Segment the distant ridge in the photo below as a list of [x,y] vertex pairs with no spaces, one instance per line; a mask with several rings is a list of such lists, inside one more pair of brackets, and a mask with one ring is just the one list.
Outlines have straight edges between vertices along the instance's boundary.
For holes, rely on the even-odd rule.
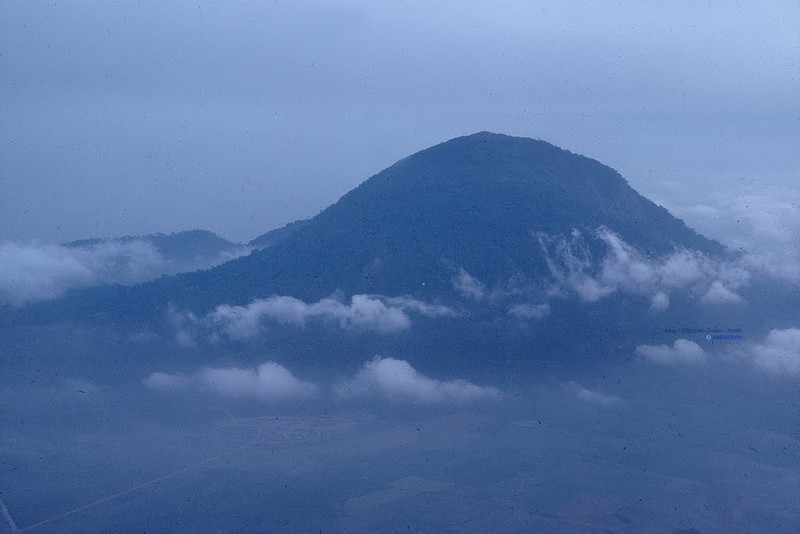
[[63,245],[69,247],[90,247],[105,243],[117,243],[124,244],[136,241],[142,241],[150,243],[154,248],[166,258],[176,260],[187,260],[203,256],[215,256],[241,247],[242,245],[227,240],[207,230],[195,229],[168,234],[159,233],[136,236],[129,235],[110,238],[94,238],[71,241]]

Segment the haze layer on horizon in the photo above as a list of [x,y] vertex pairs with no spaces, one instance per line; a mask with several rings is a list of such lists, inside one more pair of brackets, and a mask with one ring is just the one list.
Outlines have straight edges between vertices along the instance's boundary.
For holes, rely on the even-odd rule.
[[261,3],[252,1],[218,4],[174,1],[53,5],[12,0],[0,6],[0,109],[5,127],[0,130],[0,241],[53,241],[206,228],[240,242],[292,220],[312,216],[372,174],[415,151],[456,136],[484,130],[544,139],[617,168],[631,185],[699,229],[731,243],[755,242],[779,228],[783,242],[800,234],[790,221],[799,219],[795,181],[800,174],[797,66],[800,62],[800,7],[784,1],[721,7],[688,3],[668,7],[635,3],[593,6],[570,2],[507,2],[490,6],[418,2],[376,6],[366,2]]

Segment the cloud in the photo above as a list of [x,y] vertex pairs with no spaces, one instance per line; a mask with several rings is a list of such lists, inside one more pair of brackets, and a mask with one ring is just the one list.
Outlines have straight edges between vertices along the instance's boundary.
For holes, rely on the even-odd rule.
[[741,265],[750,270],[756,270],[780,278],[796,281],[800,280],[800,190],[777,186],[749,185],[731,186],[730,182],[726,182],[726,187],[707,193],[704,204],[692,204],[696,195],[681,199],[678,191],[670,197],[670,209],[702,232],[721,241],[733,249],[742,251]]
[[359,329],[392,332],[408,328],[411,324],[411,320],[401,307],[388,306],[379,299],[366,295],[354,295],[349,305],[332,298],[325,298],[316,303],[308,304],[294,297],[278,296],[254,301],[246,306],[220,305],[208,317],[211,322],[219,327],[232,338],[241,339],[253,337],[258,334],[261,321],[268,319],[284,324],[303,326],[311,319],[331,320],[337,322],[342,329]]
[[[584,239],[578,230],[573,230],[571,240],[552,240],[542,233],[538,233],[537,237],[546,262],[549,269],[559,286],[571,289],[577,293],[582,300],[589,302],[595,302],[612,293],[616,288],[601,283],[592,276],[589,271],[593,264],[592,256]],[[555,249],[553,254],[549,253],[550,245]]]
[[464,297],[474,300],[483,300],[486,296],[486,288],[480,281],[461,268],[453,280],[453,286],[456,291]]
[[651,298],[651,310],[656,311],[662,311],[668,309],[670,304],[670,299],[668,295],[663,291],[659,291]]
[[660,305],[665,304],[664,298],[657,295],[661,293],[668,297],[667,290],[687,288],[696,292],[707,288],[706,295],[711,293],[712,297],[700,299],[706,302],[717,303],[722,297],[727,302],[738,302],[743,300],[728,288],[739,288],[746,284],[750,275],[742,268],[713,259],[697,251],[677,250],[661,259],[648,259],[610,230],[602,227],[597,231],[597,237],[603,241],[609,249],[609,253],[603,261],[599,277],[603,284],[632,293],[652,296],[656,303]]
[[199,257],[189,261],[178,261],[167,259],[150,243],[144,240],[117,241],[111,240],[83,246],[74,246],[8,243],[0,244],[0,301],[19,306],[27,303],[58,298],[68,290],[106,284],[135,284],[156,278],[162,275],[207,268],[231,259],[239,254],[228,253],[213,257]]
[[588,403],[604,406],[609,406],[622,403],[620,398],[615,396],[602,393],[598,391],[588,389],[574,381],[570,381],[562,386],[563,390],[570,394],[574,395],[579,400]]
[[55,298],[61,295],[68,289],[86,287],[97,284],[127,281],[143,277],[146,272],[160,261],[154,248],[145,243],[111,244],[87,248],[71,248],[55,245],[24,245],[13,243],[0,244],[0,297],[3,301],[18,305],[30,302]]
[[707,357],[705,352],[697,343],[684,339],[677,339],[672,346],[664,345],[653,346],[649,345],[640,345],[635,350],[635,354],[640,358],[655,364],[664,365],[696,365],[704,363]]
[[[379,395],[393,401],[433,404],[451,403],[459,404],[500,398],[501,392],[496,388],[479,386],[465,380],[453,380],[447,381],[430,378],[416,371],[407,361],[390,358],[377,358],[365,363],[353,377],[338,384],[332,389],[335,395],[342,398],[352,398]],[[274,362],[266,362],[255,368],[203,368],[191,374],[155,372],[143,380],[143,384],[150,389],[167,393],[204,392],[234,399],[269,401],[297,398],[308,398],[316,396],[320,389],[317,385],[297,378],[286,368]]]
[[148,387],[155,390],[167,392],[174,392],[189,389],[193,384],[192,379],[182,374],[170,374],[162,372],[154,372],[144,380],[144,384]]
[[570,240],[550,238],[543,234],[536,235],[549,269],[558,286],[575,292],[582,301],[595,302],[617,291],[646,296],[651,299],[651,309],[655,311],[666,310],[670,304],[670,292],[677,290],[687,290],[693,295],[702,295],[701,302],[711,304],[740,302],[744,300],[733,291],[744,286],[749,280],[749,273],[743,267],[713,259],[697,251],[678,250],[660,259],[647,258],[610,229],[599,227],[594,236],[606,245],[607,252],[602,261],[594,261],[582,233],[574,229]]
[[255,368],[204,368],[191,375],[156,372],[147,377],[144,381],[145,386],[158,391],[175,393],[196,390],[209,392],[220,396],[237,399],[252,399],[264,401],[280,400],[294,398],[306,398],[314,396],[319,389],[316,385],[299,379],[284,367],[274,362],[266,362]]
[[334,390],[339,397],[359,397],[373,395],[381,395],[392,401],[408,401],[427,404],[440,403],[465,403],[499,398],[501,393],[498,389],[476,385],[465,380],[456,380],[444,381],[430,378],[416,371],[407,361],[390,358],[377,357],[363,365],[354,377],[336,386]]
[[490,301],[494,302],[503,300],[513,296],[517,296],[529,290],[529,281],[524,278],[520,273],[513,275],[504,283],[496,283],[490,288],[483,282],[466,271],[463,267],[459,267],[456,274],[451,281],[452,286],[462,298],[477,302],[484,301]]
[[795,376],[800,375],[800,328],[772,329],[762,343],[754,345],[748,349],[748,353],[756,365],[763,370],[776,375],[786,375]]
[[550,306],[547,304],[518,304],[510,307],[508,311],[509,315],[520,320],[540,320],[546,317],[550,312]]
[[711,286],[705,295],[701,299],[702,302],[713,304],[721,304],[738,303],[743,301],[742,297],[731,291],[721,282],[717,280],[713,282]]
[[447,306],[432,304],[417,300],[410,297],[372,297],[379,298],[388,305],[399,308],[405,311],[412,311],[417,313],[426,317],[437,317],[452,316],[456,315],[456,311]]
[[284,325],[304,326],[311,321],[322,321],[333,322],[343,329],[355,329],[391,333],[409,328],[412,324],[409,312],[428,317],[454,316],[455,311],[445,306],[427,303],[407,297],[385,297],[372,295],[358,294],[351,297],[349,304],[331,296],[310,304],[291,296],[275,296],[265,299],[258,299],[245,306],[219,305],[205,317],[199,318],[190,313],[173,312],[172,322],[185,341],[193,338],[188,332],[191,326],[198,326],[210,330],[212,335],[223,334],[232,339],[244,340],[256,337],[265,321],[274,321]]

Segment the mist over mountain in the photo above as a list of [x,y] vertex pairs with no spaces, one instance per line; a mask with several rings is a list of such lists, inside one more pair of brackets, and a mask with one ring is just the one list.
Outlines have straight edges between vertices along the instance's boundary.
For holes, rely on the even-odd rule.
[[153,246],[163,258],[170,261],[185,262],[201,262],[205,259],[214,260],[226,254],[233,254],[242,248],[241,244],[229,241],[207,230],[196,229],[167,234],[160,233],[138,236],[80,239],[63,244],[70,248],[83,248],[106,244],[127,244],[135,242],[144,242]]
[[[211,273],[176,280],[176,298],[181,284],[202,287],[210,300],[234,302],[278,292],[312,300],[334,292],[427,295],[442,296],[452,292],[452,270],[461,268],[488,284],[499,283],[517,277],[539,280],[549,272],[535,234],[568,235],[575,229],[591,234],[600,226],[608,227],[637,249],[652,255],[666,254],[680,247],[712,254],[723,254],[723,246],[697,234],[667,212],[635,192],[617,172],[595,161],[565,151],[545,142],[488,133],[481,133],[449,141],[408,157],[367,180],[275,246],[223,266]],[[598,245],[591,252],[600,252]]]
[[117,293],[101,291],[94,301],[115,302],[115,309],[149,310],[167,303],[207,310],[220,303],[243,304],[252,299],[279,293],[313,301],[339,291],[345,294],[372,293],[446,299],[456,294],[451,279],[462,270],[490,287],[511,281],[536,286],[552,274],[542,250],[543,239],[567,238],[580,231],[586,238],[587,254],[601,258],[606,246],[595,235],[598,228],[606,228],[643,253],[654,258],[682,248],[716,256],[726,253],[723,246],[702,236],[632,189],[617,172],[591,159],[562,150],[546,142],[483,132],[451,140],[405,158],[363,183],[315,217],[257,238],[251,246],[270,246],[206,272],[184,275]]
[[[57,246],[0,246],[4,303],[0,308],[0,413],[8,431],[0,440],[0,464],[7,525],[71,531],[112,531],[121,523],[146,531],[181,523],[189,530],[374,531],[391,524],[392,530],[449,531],[598,531],[744,531],[756,524],[768,531],[796,531],[800,452],[795,381],[800,377],[800,294],[797,287],[701,235],[632,189],[614,169],[540,141],[483,132],[451,140],[405,158],[364,182],[317,216],[275,229],[241,247],[204,231],[79,241]],[[70,491],[53,490],[54,476]],[[177,265],[193,271],[168,276]]]
[[0,1],[0,412],[0,533],[565,533],[800,534],[800,115],[799,110],[800,2],[427,2],[243,1],[38,2]]
[[[279,350],[311,368],[354,368],[366,355],[399,350],[425,370],[450,369],[476,376],[490,368],[503,375],[509,368],[550,363],[577,365],[624,357],[645,340],[665,342],[674,337],[665,330],[678,326],[739,327],[746,322],[754,331],[765,333],[774,317],[768,312],[755,321],[747,294],[753,278],[722,245],[699,234],[661,207],[641,196],[612,168],[541,141],[484,132],[451,140],[408,157],[372,177],[316,216],[264,234],[249,244],[255,251],[214,268],[162,278],[134,286],[105,286],[73,291],[64,298],[5,312],[13,321],[25,324],[104,320],[123,328],[153,330],[184,345],[205,347],[213,353],[226,346],[254,364],[265,350]],[[203,233],[154,237],[167,254],[225,246],[225,242]],[[322,357],[334,343],[339,348],[334,358]],[[157,361],[155,353],[131,361]]]
[[136,284],[164,276],[210,268],[250,252],[251,247],[227,241],[208,231],[194,230],[166,235],[162,234],[79,240],[63,244],[0,242],[0,309],[5,305],[19,306],[35,302],[55,299],[70,291],[99,286]]

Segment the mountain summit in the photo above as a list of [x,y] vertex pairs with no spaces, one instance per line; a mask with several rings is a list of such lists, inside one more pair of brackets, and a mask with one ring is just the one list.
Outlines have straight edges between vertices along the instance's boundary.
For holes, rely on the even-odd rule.
[[682,248],[713,254],[725,251],[721,244],[699,235],[662,208],[637,193],[616,171],[598,162],[538,140],[483,132],[447,141],[403,159],[361,184],[316,216],[295,227],[280,240],[263,249],[210,270],[158,280],[142,286],[111,292],[99,289],[94,301],[113,300],[118,311],[131,307],[143,312],[170,302],[202,311],[223,302],[242,304],[259,297],[279,294],[314,300],[341,290],[345,295],[360,293],[416,296],[441,299],[453,294],[453,273],[463,270],[489,284],[520,278],[534,280],[550,275],[537,236],[568,236],[576,230],[591,236],[599,227],[606,227],[645,254],[657,256]]
[[598,162],[537,140],[483,132],[447,141],[401,160],[344,195],[339,201],[302,225],[282,242],[206,273],[191,275],[182,281],[209,295],[208,306],[219,300],[239,301],[280,292],[314,300],[341,289],[344,293],[433,294],[450,290],[453,268],[461,268],[485,281],[505,280],[514,276],[537,277],[548,273],[535,234],[568,235],[575,229],[591,232],[603,225],[646,254],[661,255],[680,247],[716,254],[724,250],[720,244],[700,236],[668,212],[637,193],[616,171]]

